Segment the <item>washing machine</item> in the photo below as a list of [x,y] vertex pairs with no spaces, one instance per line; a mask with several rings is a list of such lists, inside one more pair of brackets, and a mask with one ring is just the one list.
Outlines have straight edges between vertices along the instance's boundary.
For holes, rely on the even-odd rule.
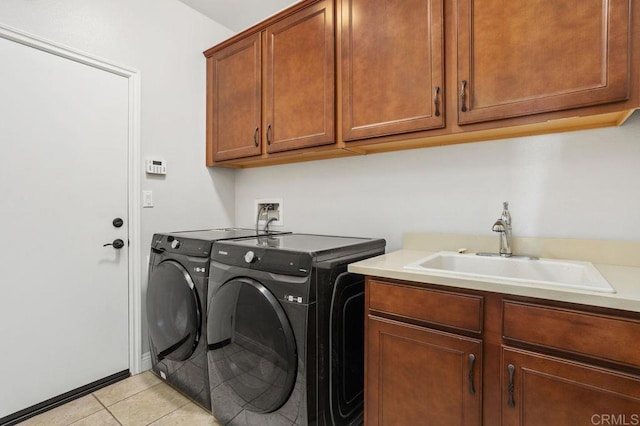
[[207,356],[205,336],[206,318],[206,303],[209,272],[210,256],[214,242],[229,239],[257,236],[255,229],[212,229],[161,234],[155,234],[152,239],[149,266],[149,277],[146,301],[150,348],[153,370],[158,376],[210,411],[210,400],[207,367]]
[[209,314],[207,322],[207,351],[211,405],[214,416],[220,423],[246,426],[279,425],[355,425],[362,424],[364,368],[364,276],[346,272],[349,263],[384,253],[385,243],[383,239],[359,238],[302,234],[290,234],[220,242],[216,245],[211,256],[208,298]]

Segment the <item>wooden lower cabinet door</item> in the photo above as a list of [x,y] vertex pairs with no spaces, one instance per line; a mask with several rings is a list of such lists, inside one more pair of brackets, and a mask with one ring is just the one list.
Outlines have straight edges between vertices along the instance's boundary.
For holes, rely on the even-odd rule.
[[640,425],[640,377],[621,373],[580,363],[568,361],[535,353],[503,347],[502,354],[502,425],[507,426],[523,425],[532,426],[624,425]]
[[480,425],[482,420],[481,406],[482,402],[482,342],[478,340],[376,317],[368,316],[366,333],[365,422],[366,426],[381,425],[389,426],[402,425],[432,425],[463,426]]

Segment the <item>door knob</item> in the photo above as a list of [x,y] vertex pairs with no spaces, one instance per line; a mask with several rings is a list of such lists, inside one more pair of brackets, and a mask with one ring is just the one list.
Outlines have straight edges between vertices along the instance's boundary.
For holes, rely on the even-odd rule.
[[103,247],[109,246],[113,246],[113,248],[118,249],[119,249],[123,248],[125,244],[123,240],[121,239],[115,239],[112,243],[108,243],[103,245]]
[[122,218],[117,218],[113,219],[112,223],[114,227],[119,228],[123,226],[124,222]]

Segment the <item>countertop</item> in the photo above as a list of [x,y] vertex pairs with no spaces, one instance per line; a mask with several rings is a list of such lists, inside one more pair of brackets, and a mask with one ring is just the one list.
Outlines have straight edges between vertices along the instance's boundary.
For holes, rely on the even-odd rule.
[[461,288],[537,298],[638,312],[640,312],[640,267],[611,265],[592,262],[595,266],[616,291],[616,293],[607,293],[539,285],[535,286],[529,286],[496,279],[454,278],[435,273],[429,273],[418,271],[404,270],[404,266],[434,253],[434,251],[402,249],[390,253],[350,264],[348,268],[350,272],[379,277]]

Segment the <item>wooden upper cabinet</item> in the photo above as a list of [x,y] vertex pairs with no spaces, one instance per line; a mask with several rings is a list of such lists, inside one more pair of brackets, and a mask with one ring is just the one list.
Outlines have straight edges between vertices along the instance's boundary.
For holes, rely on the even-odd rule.
[[622,124],[640,103],[639,7],[634,0],[567,0],[551,3],[545,0],[510,1],[498,0],[303,0],[204,52],[207,62],[207,164],[229,167],[248,167],[420,147]]
[[625,100],[629,97],[630,87],[630,17],[630,0],[565,0],[551,3],[544,0],[520,2],[497,0],[459,0],[458,5],[458,34],[457,49],[458,71],[458,123],[464,124],[587,106]]
[[345,141],[444,127],[443,24],[443,0],[407,0],[390,2],[386,0],[341,0],[341,59],[342,105],[342,134]]
[[264,139],[267,143],[267,152],[271,153],[311,146],[335,143],[335,127],[334,36],[333,2],[329,0],[324,0],[310,6],[268,27],[266,31],[265,93],[264,104]]
[[215,53],[207,59],[207,107],[211,110],[207,114],[207,163],[236,158],[260,155],[261,91],[261,34],[257,32]]

